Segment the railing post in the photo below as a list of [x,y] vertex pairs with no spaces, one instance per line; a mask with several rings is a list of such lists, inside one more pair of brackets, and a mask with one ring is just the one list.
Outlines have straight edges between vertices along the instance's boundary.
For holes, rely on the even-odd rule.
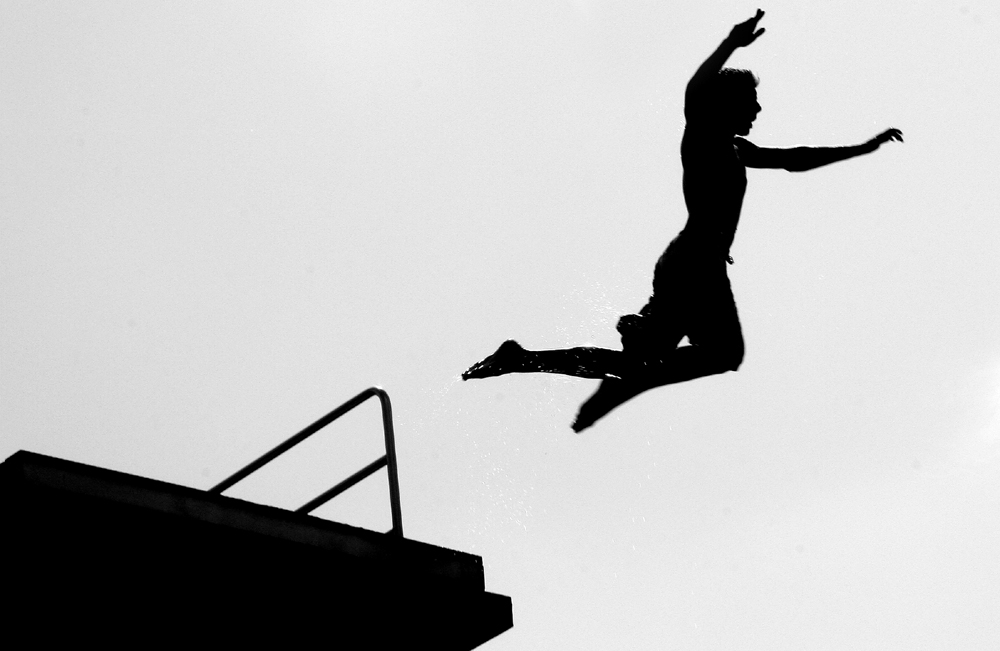
[[403,535],[397,465],[395,450],[393,425],[391,405],[388,394],[380,388],[375,387],[382,407],[383,427],[384,431],[390,499],[390,503],[392,523],[392,533],[402,539]]

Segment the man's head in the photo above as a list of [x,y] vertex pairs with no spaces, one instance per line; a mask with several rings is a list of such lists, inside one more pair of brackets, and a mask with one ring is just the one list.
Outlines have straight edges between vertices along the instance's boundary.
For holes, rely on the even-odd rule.
[[712,120],[719,128],[736,135],[747,135],[755,119],[761,108],[757,100],[756,88],[759,82],[752,72],[744,69],[722,68],[712,81],[708,90],[707,102],[712,114]]

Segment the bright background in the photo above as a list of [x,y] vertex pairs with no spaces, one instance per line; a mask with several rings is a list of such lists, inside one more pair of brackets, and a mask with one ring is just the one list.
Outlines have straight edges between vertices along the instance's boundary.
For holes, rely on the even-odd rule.
[[[617,344],[615,321],[645,303],[655,259],[684,222],[679,151],[684,83],[734,24],[754,14],[752,4],[527,0],[519,2],[6,2],[0,6],[0,459],[25,449],[204,489],[367,386],[381,384],[393,397],[406,536],[485,557],[487,589],[513,597],[515,626],[484,649],[885,650],[1000,648],[1000,264],[997,6],[985,0],[880,2],[773,1],[762,24],[768,33],[729,62],[757,72],[762,112],[750,137],[761,146],[855,144],[891,126],[903,129],[907,143],[807,174],[752,170],[730,273],[748,343],[741,371],[646,393],[578,436],[568,426],[595,382],[554,376],[515,376],[463,384],[458,374],[510,336],[532,348]],[[290,508],[303,503],[379,454],[379,410],[375,401],[230,494]],[[318,513],[377,530],[390,527],[383,471]]]

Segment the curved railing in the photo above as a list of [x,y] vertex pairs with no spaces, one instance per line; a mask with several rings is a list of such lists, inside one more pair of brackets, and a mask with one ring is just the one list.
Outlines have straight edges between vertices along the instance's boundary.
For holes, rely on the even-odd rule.
[[392,528],[388,533],[401,537],[403,536],[392,418],[391,405],[388,394],[379,387],[372,387],[363,391],[273,449],[210,489],[209,492],[220,494],[296,445],[372,397],[378,396],[381,406],[386,454],[296,510],[300,513],[308,513],[352,487],[384,466],[387,466],[391,510]]

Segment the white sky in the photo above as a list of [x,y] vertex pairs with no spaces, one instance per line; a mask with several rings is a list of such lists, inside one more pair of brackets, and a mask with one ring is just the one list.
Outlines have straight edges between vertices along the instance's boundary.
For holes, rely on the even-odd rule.
[[[766,35],[730,60],[759,74],[762,112],[750,137],[761,146],[856,144],[890,126],[903,129],[907,143],[807,174],[752,170],[730,273],[748,345],[741,371],[644,394],[578,437],[568,427],[593,381],[526,375],[462,384],[457,375],[511,336],[532,348],[617,344],[615,320],[645,303],[655,259],[684,222],[679,152],[684,84],[696,67],[755,5],[733,2],[365,2],[3,2],[0,19],[0,458],[26,449],[195,487],[207,487],[367,386],[381,384],[393,396],[406,536],[484,556],[488,589],[513,597],[515,628],[483,648],[520,649],[980,649],[1000,647],[1000,371],[998,113],[999,8],[985,0],[898,2],[774,2],[764,7]],[[378,404],[373,402],[231,494],[289,508],[300,505],[379,454]],[[390,526],[383,472],[317,513],[379,530]]]

